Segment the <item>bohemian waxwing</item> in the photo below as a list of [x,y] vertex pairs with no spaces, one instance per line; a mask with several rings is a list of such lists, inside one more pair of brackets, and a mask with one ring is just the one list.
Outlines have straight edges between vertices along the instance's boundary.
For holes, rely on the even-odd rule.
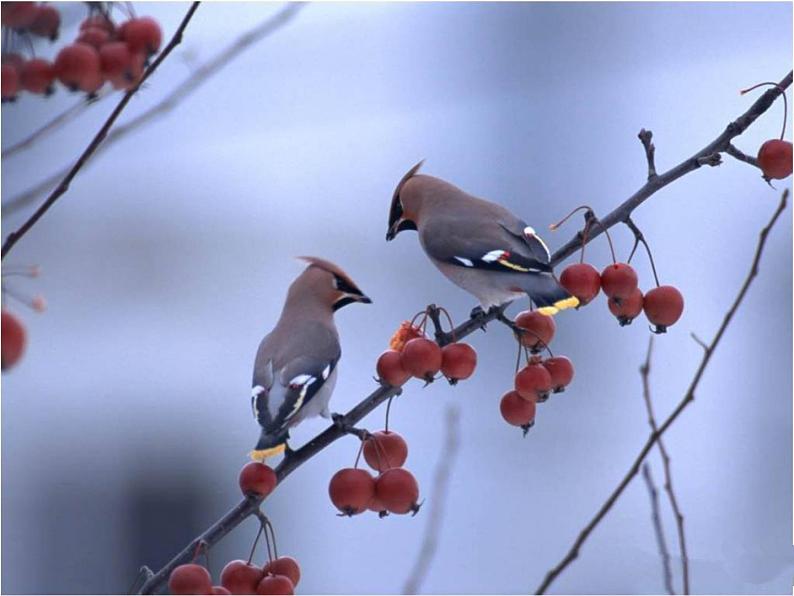
[[335,311],[353,302],[368,303],[372,302],[339,267],[323,259],[312,257],[299,257],[310,264],[290,286],[281,315],[275,327],[260,343],[255,360],[253,377],[252,406],[254,416],[262,428],[260,439],[250,457],[260,459],[285,451],[289,429],[308,417],[319,415],[330,417],[329,400],[334,388],[341,351],[334,316]]
[[389,242],[401,231],[417,229],[421,245],[434,265],[450,280],[476,297],[484,310],[506,304],[526,293],[542,313],[550,314],[578,305],[578,300],[561,287],[551,274],[550,255],[546,245],[530,226],[502,206],[475,197],[440,179],[417,173],[423,162],[419,162],[401,179],[393,195],[386,238]]

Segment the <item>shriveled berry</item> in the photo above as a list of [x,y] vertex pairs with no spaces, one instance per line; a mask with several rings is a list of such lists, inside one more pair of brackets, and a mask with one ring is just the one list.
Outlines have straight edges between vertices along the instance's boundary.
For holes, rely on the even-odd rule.
[[2,25],[13,29],[22,30],[28,28],[34,21],[38,12],[35,2],[24,1],[14,2],[5,1],[0,6],[0,21]]
[[473,347],[466,343],[454,343],[446,345],[442,349],[442,360],[441,371],[443,375],[452,381],[464,380],[470,377],[473,373],[476,367],[477,359],[477,354]]
[[655,333],[666,333],[666,328],[677,322],[683,312],[684,304],[684,300],[679,290],[672,286],[660,286],[647,292],[644,297],[644,304],[643,308],[647,318],[655,327]]
[[210,592],[212,588],[212,579],[207,569],[200,565],[191,563],[178,566],[170,574],[168,583],[169,591],[175,595],[197,595],[206,594]]
[[436,373],[440,370],[443,358],[441,348],[432,340],[425,338],[415,338],[406,343],[401,354],[401,360],[403,367],[415,377],[430,381]]
[[556,356],[547,359],[542,362],[542,366],[549,372],[551,379],[551,384],[552,390],[556,393],[562,392],[565,388],[572,381],[574,374],[574,368],[570,359],[564,356]]
[[765,179],[783,179],[792,174],[792,142],[776,139],[765,141],[759,150],[757,158],[758,164],[762,171]]
[[408,447],[406,442],[402,436],[393,431],[382,430],[371,434],[373,435],[364,442],[363,453],[365,460],[370,467],[381,472],[393,467],[401,467],[407,459],[408,453]]
[[290,595],[294,594],[294,586],[288,577],[281,575],[265,575],[260,581],[256,589],[256,594],[271,595]]
[[123,29],[121,33],[123,41],[127,43],[132,52],[140,52],[148,54],[156,53],[160,47],[162,39],[162,33],[159,24],[151,17],[132,18],[124,24]]
[[500,404],[500,411],[504,420],[514,426],[527,427],[534,422],[536,410],[536,405],[534,400],[527,400],[520,396],[517,391],[510,391],[502,397]]
[[1,86],[0,95],[3,101],[9,101],[15,99],[19,90],[19,78],[17,69],[11,64],[6,63],[2,65],[2,71],[0,77],[0,82]]
[[367,470],[353,468],[339,470],[332,478],[329,485],[329,495],[336,508],[344,515],[351,516],[362,512],[366,510],[375,493],[375,480]]
[[390,349],[383,352],[378,359],[376,369],[379,379],[391,386],[396,387],[402,386],[407,380],[411,378],[411,373],[404,368],[402,362],[401,353],[396,350]]
[[548,370],[540,364],[528,364],[517,373],[515,379],[515,389],[522,398],[535,402],[542,402],[546,400],[550,391],[552,390],[552,383],[550,374]]
[[245,496],[252,495],[261,498],[268,496],[274,489],[278,481],[275,471],[271,467],[259,462],[248,462],[242,469],[239,475],[239,485],[242,492]]
[[551,343],[556,331],[556,325],[552,316],[543,314],[536,310],[532,311],[523,311],[516,316],[514,323],[520,328],[525,330],[520,336],[520,342],[525,346],[530,348],[533,352],[539,351]]
[[99,27],[87,27],[81,31],[79,36],[77,37],[76,42],[82,43],[93,46],[97,51],[110,41],[110,36],[106,30]]
[[614,298],[610,297],[608,301],[608,307],[611,313],[617,318],[620,325],[623,326],[631,324],[632,320],[638,316],[643,311],[644,298],[640,288],[636,288],[627,298],[622,298],[619,302]]
[[601,274],[601,287],[603,291],[609,298],[613,298],[619,302],[623,299],[627,298],[637,289],[638,283],[638,278],[636,272],[629,264],[623,263],[614,263],[607,266]]
[[579,263],[570,265],[564,269],[560,277],[560,283],[566,290],[580,301],[580,306],[585,305],[594,299],[599,292],[601,285],[601,277],[598,272],[592,265],[585,263]]
[[389,513],[405,514],[411,511],[415,514],[418,510],[419,487],[417,481],[411,473],[403,468],[392,468],[382,473],[377,479],[375,485],[375,497],[383,503]]
[[233,560],[225,565],[221,573],[221,585],[225,588],[232,594],[254,594],[256,590],[257,585],[264,575],[262,569],[257,566],[242,560]]
[[[100,65],[99,55],[95,47],[82,43],[74,43],[63,48],[58,54],[55,61],[55,73],[62,84],[73,90],[82,90],[90,93],[96,90],[101,84]],[[96,85],[98,78],[100,85]]]
[[39,94],[44,94],[52,91],[52,86],[55,76],[53,65],[49,61],[38,58],[33,58],[23,64],[19,72],[19,79],[22,88],[32,93]]
[[16,364],[21,358],[24,352],[26,344],[26,331],[20,320],[16,316],[3,309],[0,321],[2,346],[0,352],[0,365],[3,370],[7,370]]
[[300,581],[301,573],[299,564],[294,558],[287,556],[281,556],[269,562],[264,566],[263,570],[265,574],[282,575],[288,577],[294,586],[296,587]]
[[38,5],[35,17],[29,28],[30,32],[36,35],[47,38],[54,42],[57,38],[61,21],[60,12],[51,5],[43,4]]
[[390,348],[401,352],[405,344],[412,339],[425,336],[425,335],[421,328],[413,325],[410,321],[403,321],[390,339],[389,346]]

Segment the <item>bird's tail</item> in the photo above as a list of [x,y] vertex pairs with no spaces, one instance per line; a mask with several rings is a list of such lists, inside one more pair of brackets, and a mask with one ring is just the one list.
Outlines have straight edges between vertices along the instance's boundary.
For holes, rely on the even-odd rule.
[[283,431],[276,434],[270,434],[263,429],[262,430],[260,437],[255,448],[249,454],[252,460],[262,461],[268,457],[272,457],[281,453],[286,449],[286,441],[288,437],[287,431]]
[[552,315],[562,310],[579,306],[579,300],[564,289],[552,275],[546,274],[527,276],[527,280],[523,288],[540,312],[544,314]]

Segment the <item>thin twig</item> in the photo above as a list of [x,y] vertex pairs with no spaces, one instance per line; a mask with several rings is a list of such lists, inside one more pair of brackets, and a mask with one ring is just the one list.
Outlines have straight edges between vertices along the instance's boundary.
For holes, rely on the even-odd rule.
[[27,219],[17,231],[11,233],[3,243],[0,259],[4,259],[13,247],[36,223],[69,188],[71,182],[76,175],[102,143],[115,122],[131,99],[141,86],[152,74],[182,40],[183,33],[192,18],[200,3],[193,2],[170,41],[152,64],[144,72],[140,81],[126,93],[98,132],[60,183],[51,193],[41,206]]
[[644,148],[648,167],[648,175],[647,179],[651,180],[657,176],[655,161],[655,147],[652,141],[652,132],[643,128],[639,133],[638,136]]
[[82,98],[79,102],[57,115],[27,137],[3,150],[1,156],[3,158],[7,158],[12,156],[31,146],[37,141],[54,132],[77,117],[90,106],[99,102],[110,95],[110,91],[105,90],[99,92],[95,97]]
[[[106,149],[132,131],[150,123],[154,119],[171,111],[215,74],[249,47],[279,29],[288,22],[306,5],[302,2],[290,2],[276,14],[270,17],[236,39],[227,47],[197,69],[185,80],[158,103],[134,118],[111,131],[100,149]],[[26,206],[48,190],[68,173],[69,169],[65,168],[38,183],[29,189],[9,199],[3,207],[3,215],[9,215]]]
[[460,447],[460,408],[456,405],[452,404],[447,407],[446,413],[444,445],[440,452],[432,488],[432,498],[429,514],[422,545],[417,554],[413,568],[403,587],[403,594],[416,594],[420,589],[427,575],[434,558],[438,546],[451,473]]
[[[591,241],[607,229],[623,221],[641,204],[658,191],[684,175],[701,167],[703,158],[713,164],[715,154],[727,151],[732,139],[740,135],[761,115],[768,110],[776,98],[780,96],[792,83],[792,72],[789,72],[780,82],[777,87],[770,88],[743,114],[728,125],[718,137],[694,155],[667,171],[649,180],[630,197],[615,209],[592,226],[588,233],[587,241]],[[551,264],[555,265],[576,252],[582,246],[582,236],[577,234],[551,256]]]
[[756,158],[747,155],[737,148],[733,144],[729,143],[725,150],[725,152],[740,161],[742,161],[758,168],[758,163]]
[[649,464],[647,462],[642,465],[642,471],[650,497],[652,513],[652,520],[659,550],[662,561],[664,583],[668,594],[675,594],[673,586],[673,581],[670,560],[670,556],[665,537],[660,515],[659,506],[658,491],[652,477]]
[[718,330],[704,354],[690,386],[676,408],[660,426],[657,431],[653,432],[640,451],[627,473],[587,525],[583,528],[567,553],[560,562],[548,572],[536,591],[537,594],[544,594],[555,580],[578,555],[580,549],[591,533],[613,506],[638,471],[644,459],[663,434],[694,399],[696,390],[715,349],[725,332],[758,272],[758,267],[769,232],[787,205],[788,188],[783,193],[779,204],[766,227],[761,231],[757,247],[750,271],[733,303],[727,312]]
[[[660,436],[657,443],[662,460],[665,478],[664,487],[676,520],[677,531],[679,548],[682,562],[683,594],[690,594],[689,569],[689,563],[684,524],[684,518],[674,489],[671,468],[671,459],[664,442]],[[654,336],[650,335],[645,363],[640,367],[643,389],[643,395],[649,424],[653,433],[658,432],[658,426],[654,412],[650,388],[650,375]]]

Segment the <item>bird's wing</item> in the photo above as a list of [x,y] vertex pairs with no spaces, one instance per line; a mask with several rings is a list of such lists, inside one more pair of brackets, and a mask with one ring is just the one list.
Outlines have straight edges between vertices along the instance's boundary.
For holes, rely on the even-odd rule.
[[537,273],[551,271],[547,250],[538,250],[542,243],[529,242],[522,230],[520,236],[513,232],[514,226],[508,227],[500,221],[493,219],[485,221],[462,217],[440,217],[424,223],[420,232],[421,239],[427,253],[437,260],[461,267],[496,271],[520,273]]
[[[340,358],[341,352],[336,334],[319,325],[310,325],[295,330],[288,340],[292,342],[283,351],[270,350],[271,336],[266,337],[260,348],[254,373],[252,404],[254,416],[267,433],[274,434],[287,428],[291,420],[300,409],[306,406],[330,377]],[[307,342],[300,342],[301,337],[307,338]]]

